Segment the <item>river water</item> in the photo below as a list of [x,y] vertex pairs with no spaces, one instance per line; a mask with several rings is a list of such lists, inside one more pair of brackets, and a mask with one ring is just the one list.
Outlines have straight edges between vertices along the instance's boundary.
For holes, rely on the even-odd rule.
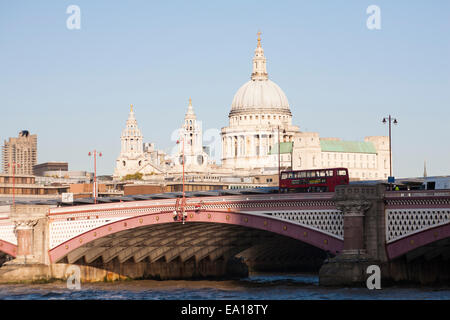
[[450,300],[450,287],[389,287],[378,290],[370,290],[363,288],[324,288],[318,286],[318,276],[314,274],[252,274],[247,278],[239,280],[209,281],[204,280],[196,281],[166,281],[146,280],[124,281],[109,283],[82,283],[80,290],[69,290],[65,282],[58,282],[28,285],[21,284],[11,285],[0,285],[0,299],[27,300],[79,300],[83,299],[120,300],[220,300],[356,300],[431,300]]

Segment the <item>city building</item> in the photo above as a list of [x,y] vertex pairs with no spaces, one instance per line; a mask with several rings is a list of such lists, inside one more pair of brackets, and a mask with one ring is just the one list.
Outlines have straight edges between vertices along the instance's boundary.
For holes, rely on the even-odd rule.
[[68,170],[68,163],[66,162],[46,162],[44,163],[38,164],[33,166],[33,174],[36,176],[43,176],[47,175],[54,174],[54,172],[67,172]]
[[58,197],[62,193],[66,192],[70,189],[68,185],[42,185],[36,184],[34,176],[28,175],[16,175],[12,176],[7,174],[0,174],[0,198],[12,198],[13,194],[14,194],[17,200],[24,198],[34,198],[38,199],[47,196],[53,196]]
[[28,130],[24,130],[20,132],[18,137],[12,137],[7,141],[5,140],[2,150],[3,154],[3,159],[2,163],[3,169],[3,173],[12,175],[13,171],[19,175],[33,175],[33,166],[37,164],[37,134],[31,135]]
[[[89,198],[94,197],[94,183],[75,183],[69,185],[68,192],[73,194],[73,199],[85,198]],[[123,190],[121,190],[113,183],[98,183],[98,188],[97,193],[98,197],[105,197],[118,196],[123,195]]]
[[348,169],[350,179],[355,180],[387,179],[389,172],[389,141],[387,136],[373,136],[365,137],[364,141],[343,141],[338,138],[320,138],[318,133],[312,132],[300,132],[295,135],[293,147],[292,161],[294,170],[316,169],[338,167],[344,167]]

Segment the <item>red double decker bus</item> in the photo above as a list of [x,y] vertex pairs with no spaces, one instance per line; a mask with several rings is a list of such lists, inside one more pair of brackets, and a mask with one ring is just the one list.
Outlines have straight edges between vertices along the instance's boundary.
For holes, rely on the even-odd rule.
[[349,184],[348,168],[331,168],[329,169],[301,170],[297,171],[284,171],[281,173],[280,186],[280,192],[334,192],[337,185],[342,185]]

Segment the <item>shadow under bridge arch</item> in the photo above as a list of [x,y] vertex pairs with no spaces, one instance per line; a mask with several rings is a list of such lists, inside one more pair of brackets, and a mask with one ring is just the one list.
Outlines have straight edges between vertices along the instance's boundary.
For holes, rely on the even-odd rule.
[[172,214],[168,213],[157,213],[129,218],[111,223],[89,231],[71,239],[50,250],[51,261],[55,263],[60,262],[94,265],[103,265],[116,262],[122,264],[127,262],[138,263],[142,262],[151,263],[162,261],[169,263],[176,260],[183,263],[191,259],[198,263],[205,259],[212,261],[237,256],[252,261],[270,261],[264,265],[269,268],[270,262],[274,263],[276,257],[282,259],[305,253],[323,257],[325,251],[334,254],[342,249],[343,241],[337,238],[289,221],[267,215],[224,211],[203,211],[197,212],[191,211],[188,215],[184,224],[179,221],[174,221]]

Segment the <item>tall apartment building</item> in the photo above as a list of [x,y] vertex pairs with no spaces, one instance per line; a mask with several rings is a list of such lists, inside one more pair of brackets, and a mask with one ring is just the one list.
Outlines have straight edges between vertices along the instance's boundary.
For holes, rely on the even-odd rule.
[[15,163],[20,165],[15,167],[15,173],[19,175],[33,175],[33,166],[37,164],[37,134],[31,135],[28,130],[22,130],[17,138],[12,137],[7,141],[5,140],[2,150],[3,152],[3,162],[2,160],[3,172],[6,174],[12,174],[13,172],[12,164]]

